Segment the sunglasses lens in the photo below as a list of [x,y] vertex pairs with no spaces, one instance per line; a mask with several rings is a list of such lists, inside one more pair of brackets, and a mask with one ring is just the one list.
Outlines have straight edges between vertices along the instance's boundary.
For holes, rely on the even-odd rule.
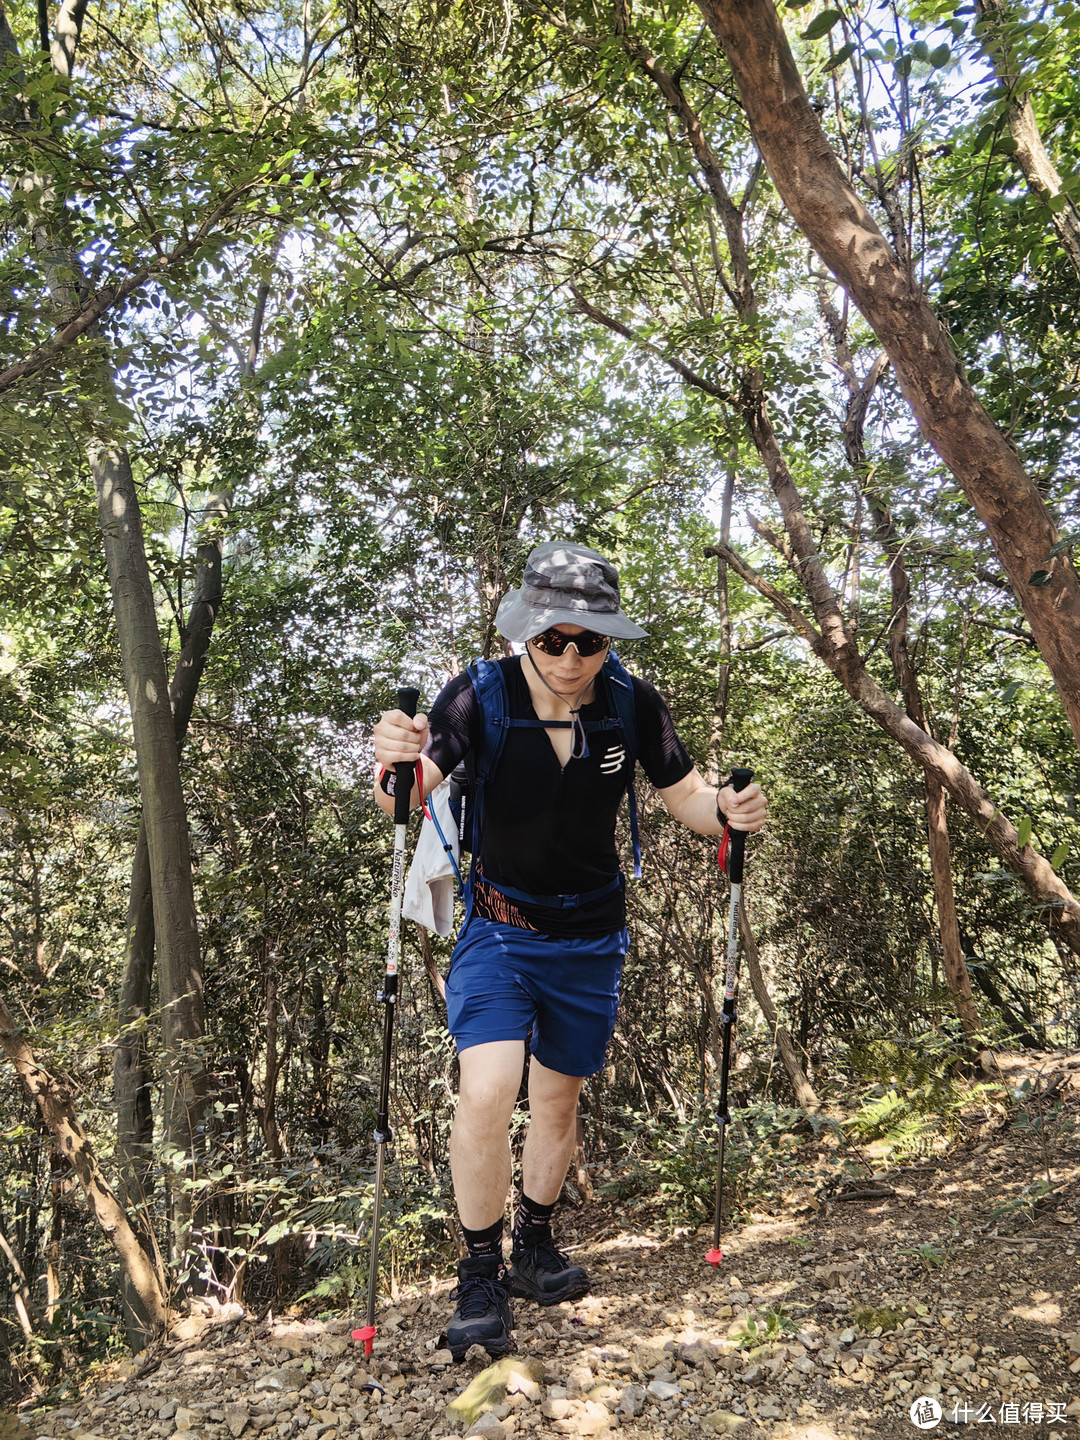
[[537,649],[543,653],[549,655],[557,656],[562,654],[565,647],[565,638],[560,632],[553,630],[548,630],[532,638],[530,643]]
[[594,656],[606,648],[608,644],[608,637],[591,632],[587,632],[579,637],[571,637],[576,645],[581,656],[586,657]]
[[562,655],[569,645],[573,644],[581,658],[593,657],[608,647],[609,638],[590,631],[585,631],[577,635],[569,635],[552,628],[533,638],[531,643],[544,654],[557,657]]

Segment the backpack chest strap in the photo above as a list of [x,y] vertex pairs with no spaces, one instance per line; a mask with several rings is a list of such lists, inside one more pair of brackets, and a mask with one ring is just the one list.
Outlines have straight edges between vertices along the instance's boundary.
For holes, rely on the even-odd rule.
[[[492,723],[507,729],[516,728],[547,729],[568,729],[576,727],[574,720],[546,720],[527,718],[514,718],[505,716],[495,718]],[[601,730],[622,730],[621,722],[615,716],[609,716],[602,719],[592,719],[576,722],[589,733]]]

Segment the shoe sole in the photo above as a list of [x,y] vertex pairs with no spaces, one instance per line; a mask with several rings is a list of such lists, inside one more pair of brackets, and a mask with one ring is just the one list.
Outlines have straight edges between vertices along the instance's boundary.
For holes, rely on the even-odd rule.
[[509,1337],[503,1342],[476,1340],[469,1341],[465,1346],[456,1348],[448,1343],[448,1348],[455,1363],[460,1363],[466,1356],[470,1348],[474,1345],[481,1345],[493,1360],[498,1359],[509,1353],[512,1348],[512,1341]]

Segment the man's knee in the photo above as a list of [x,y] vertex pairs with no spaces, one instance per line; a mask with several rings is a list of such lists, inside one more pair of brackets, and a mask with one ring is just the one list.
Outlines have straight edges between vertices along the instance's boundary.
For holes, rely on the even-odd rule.
[[460,1090],[456,1115],[457,1122],[488,1129],[500,1126],[508,1127],[516,1099],[516,1090],[494,1082],[481,1081]]
[[561,1075],[538,1065],[534,1060],[530,1076],[529,1103],[531,1120],[542,1119],[555,1126],[567,1127],[576,1120],[579,1096],[584,1081],[580,1078]]
[[496,1126],[508,1126],[517,1099],[524,1056],[522,1046],[501,1043],[464,1050],[460,1057],[460,1075],[457,1120],[487,1129]]

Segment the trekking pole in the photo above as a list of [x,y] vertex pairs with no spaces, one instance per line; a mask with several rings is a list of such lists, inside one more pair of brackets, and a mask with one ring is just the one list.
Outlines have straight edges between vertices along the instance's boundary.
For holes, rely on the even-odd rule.
[[[720,867],[728,874],[730,885],[727,967],[722,1014],[723,1036],[722,1043],[721,1088],[717,1112],[718,1134],[718,1155],[713,1245],[706,1257],[708,1263],[717,1267],[723,1256],[719,1247],[721,1222],[723,1174],[726,1128],[731,1119],[727,1099],[730,1057],[731,1033],[735,1022],[737,985],[738,929],[746,831],[729,830],[725,832],[726,847],[722,841],[718,856]],[[747,768],[737,768],[731,773],[730,786],[738,793],[752,781],[753,771]]]
[[[391,881],[387,958],[383,986],[376,999],[385,1006],[379,1108],[374,1132],[376,1162],[367,1294],[366,1325],[352,1331],[352,1339],[364,1343],[364,1354],[370,1356],[377,1329],[374,1323],[382,1194],[386,1146],[394,1140],[388,1117],[394,1019],[397,998],[398,962],[406,837],[415,767],[410,761],[395,764],[394,814],[395,828]],[[409,686],[397,690],[397,708],[410,717],[415,715],[420,691]]]

